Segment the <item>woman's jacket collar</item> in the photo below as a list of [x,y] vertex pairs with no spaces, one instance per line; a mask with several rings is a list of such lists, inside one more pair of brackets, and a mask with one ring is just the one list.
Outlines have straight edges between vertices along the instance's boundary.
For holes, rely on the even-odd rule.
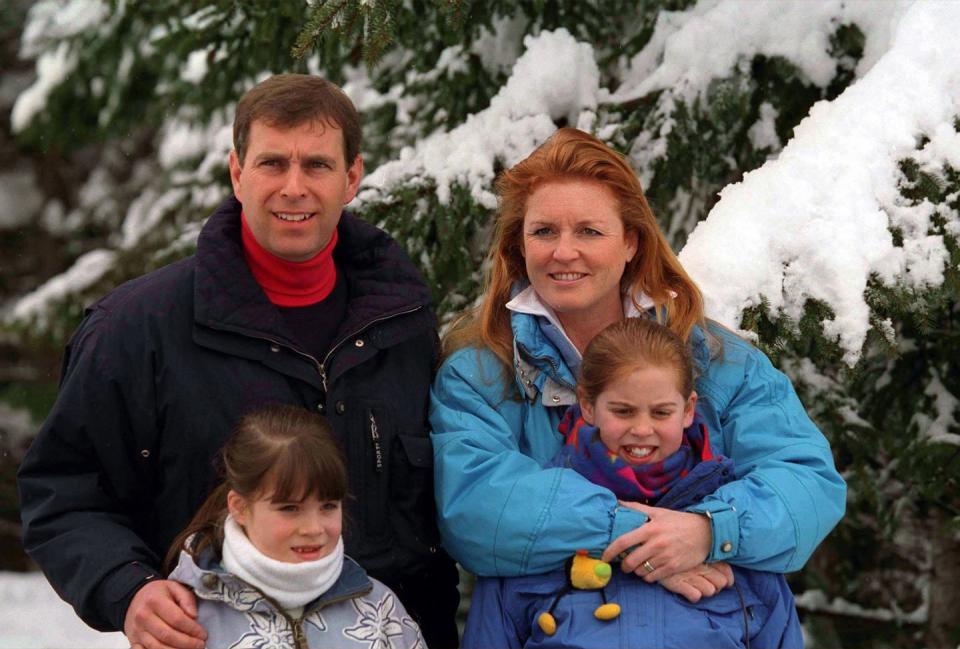
[[[546,335],[540,325],[538,318],[543,318],[559,331],[569,346],[566,354],[575,354],[579,363],[581,355],[567,335],[554,311],[540,299],[533,286],[526,282],[519,282],[514,285],[512,298],[505,306],[511,313],[511,325],[513,333],[515,380],[520,391],[531,402],[539,399],[544,406],[570,406],[577,402],[575,389],[576,378],[562,352]],[[623,294],[623,310],[626,317],[648,317],[655,305],[652,299],[644,293],[638,293],[635,302],[629,294]],[[690,343],[694,359],[701,371],[705,371],[710,359],[710,352],[704,332],[695,326],[690,335]]]

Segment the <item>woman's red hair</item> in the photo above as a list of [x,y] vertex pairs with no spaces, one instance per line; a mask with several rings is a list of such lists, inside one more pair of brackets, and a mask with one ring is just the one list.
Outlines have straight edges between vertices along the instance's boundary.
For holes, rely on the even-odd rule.
[[499,204],[489,256],[490,265],[485,279],[482,303],[455,322],[444,342],[447,354],[465,346],[487,347],[495,354],[509,372],[513,362],[513,347],[509,313],[505,306],[510,299],[512,286],[518,281],[527,279],[522,251],[522,230],[527,202],[536,189],[546,183],[572,179],[599,183],[611,190],[617,200],[626,233],[636,232],[638,244],[637,252],[625,268],[621,283],[622,290],[631,294],[635,301],[639,292],[648,295],[656,306],[657,320],[665,324],[683,340],[687,340],[693,327],[704,323],[703,300],[699,289],[685,271],[667,242],[648,204],[636,174],[623,157],[594,136],[574,128],[561,128],[526,158],[499,176],[495,186]]

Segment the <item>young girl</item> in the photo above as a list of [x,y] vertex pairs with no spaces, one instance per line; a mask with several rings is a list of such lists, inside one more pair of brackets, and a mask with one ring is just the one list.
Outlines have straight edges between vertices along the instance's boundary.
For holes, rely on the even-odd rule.
[[192,588],[198,600],[198,621],[208,633],[207,647],[370,647],[412,648],[425,646],[420,631],[393,592],[344,555],[342,536],[342,503],[348,486],[345,465],[327,420],[305,410],[287,406],[274,406],[245,415],[221,452],[224,481],[207,499],[187,528],[174,543],[167,565],[179,556],[179,562],[169,577]]
[[[669,329],[650,320],[628,318],[607,328],[593,339],[584,352],[577,391],[580,406],[571,406],[559,427],[567,442],[549,466],[572,468],[592,482],[609,488],[620,500],[685,511],[734,477],[731,460],[711,453],[708,431],[695,410],[697,396],[693,389],[693,362],[687,346]],[[695,603],[621,570],[602,567],[590,589],[569,589],[570,570],[524,577],[479,579],[474,592],[464,638],[464,649],[491,647],[571,647],[746,648],[802,647],[803,641],[794,601],[783,575],[733,567],[735,584]],[[619,605],[619,614],[611,610],[604,602]],[[595,588],[609,576],[605,588]]]

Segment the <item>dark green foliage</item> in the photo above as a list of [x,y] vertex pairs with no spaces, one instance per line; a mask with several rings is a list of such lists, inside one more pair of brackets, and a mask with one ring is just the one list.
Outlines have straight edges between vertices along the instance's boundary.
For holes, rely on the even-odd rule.
[[478,292],[480,281],[479,267],[486,250],[476,245],[478,228],[482,227],[492,215],[474,202],[468,191],[456,185],[447,205],[439,204],[434,186],[406,186],[387,201],[374,204],[364,209],[364,216],[389,231],[411,251],[416,251],[420,255],[412,257],[423,271],[434,297],[434,301],[440,314],[452,314],[468,306]]

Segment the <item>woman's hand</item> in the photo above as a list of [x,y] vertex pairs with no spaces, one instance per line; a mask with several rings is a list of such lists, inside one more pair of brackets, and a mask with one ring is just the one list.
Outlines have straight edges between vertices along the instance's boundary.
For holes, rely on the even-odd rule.
[[668,590],[684,597],[691,602],[697,602],[703,597],[711,597],[721,590],[732,585],[735,581],[732,569],[726,562],[717,562],[710,564],[702,564],[692,569],[675,574],[660,581],[661,585]]
[[709,519],[702,515],[648,506],[633,502],[620,501],[621,505],[647,514],[649,520],[641,526],[614,539],[601,556],[603,560],[609,562],[616,561],[622,553],[629,551],[621,561],[623,572],[633,572],[649,583],[661,581],[684,571],[690,570],[704,563],[711,547],[712,535]]

